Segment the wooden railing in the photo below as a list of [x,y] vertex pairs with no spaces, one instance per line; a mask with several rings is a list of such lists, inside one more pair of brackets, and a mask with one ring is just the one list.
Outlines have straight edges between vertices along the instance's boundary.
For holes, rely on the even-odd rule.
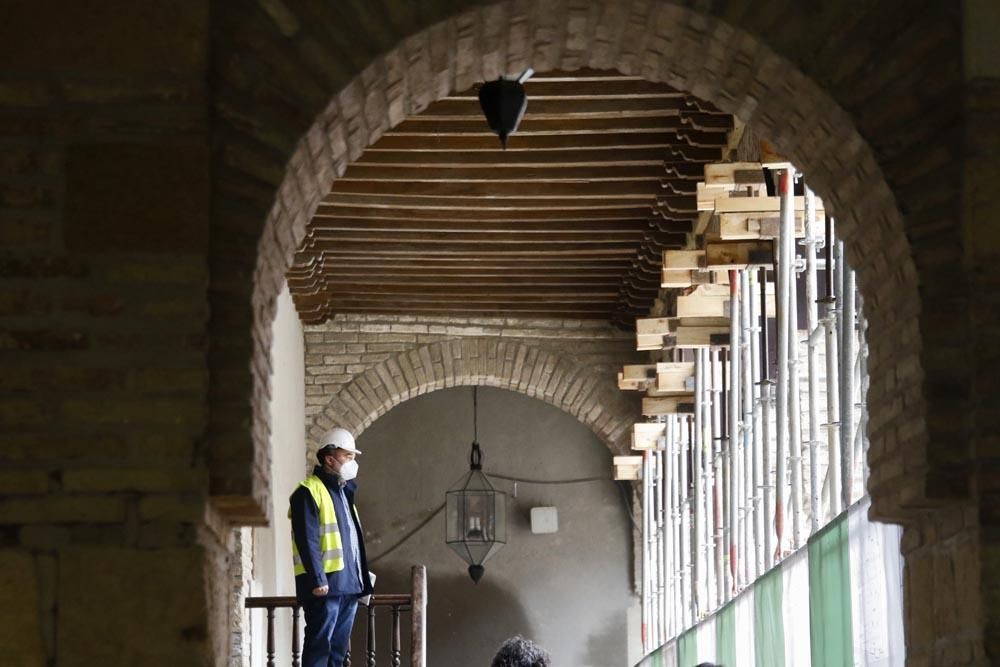
[[[376,611],[378,607],[388,608],[392,622],[390,657],[392,667],[400,667],[401,651],[401,612],[411,612],[410,667],[426,667],[425,647],[426,639],[426,611],[427,597],[426,568],[420,564],[412,568],[411,582],[412,588],[410,593],[396,594],[373,594],[367,606],[366,667],[376,667]],[[274,622],[276,609],[291,608],[292,617],[291,660],[292,667],[301,667],[300,621],[301,609],[294,595],[274,597],[249,597],[245,599],[245,609],[265,609],[267,617],[266,651],[267,655],[267,667],[275,667],[275,651]],[[349,645],[344,665],[348,667],[352,665],[351,649]]]

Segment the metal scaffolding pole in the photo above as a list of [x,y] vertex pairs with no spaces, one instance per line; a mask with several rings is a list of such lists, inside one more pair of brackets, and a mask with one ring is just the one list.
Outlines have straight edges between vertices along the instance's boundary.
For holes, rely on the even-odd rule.
[[666,480],[663,451],[655,451],[657,475],[656,502],[657,533],[656,548],[657,599],[656,646],[660,645],[666,641],[666,605],[667,595],[666,582],[665,523],[664,490]]
[[841,355],[841,457],[841,488],[843,508],[849,507],[853,499],[852,488],[853,471],[854,397],[855,325],[855,298],[854,271],[847,265],[843,243],[839,242],[840,254],[839,263],[842,267],[841,276],[842,280]]
[[651,495],[650,490],[652,473],[651,472],[651,457],[650,452],[646,450],[643,454],[642,481],[642,511],[643,515],[642,532],[642,596],[643,600],[642,619],[642,638],[644,648],[647,652],[653,648],[650,633],[651,617],[650,554],[649,546],[651,514],[649,510]]
[[870,445],[867,429],[868,420],[867,397],[870,384],[870,378],[868,372],[868,358],[869,350],[867,342],[867,321],[862,307],[858,312],[859,364],[860,368],[859,391],[860,395],[859,406],[860,414],[858,428],[862,441],[861,460],[865,463],[861,466],[863,470],[862,489],[867,491],[870,471],[867,457]]
[[756,530],[757,515],[755,508],[756,478],[754,456],[754,442],[757,421],[754,408],[754,382],[755,376],[753,359],[755,346],[753,335],[752,302],[752,288],[750,282],[750,271],[742,269],[739,273],[741,298],[742,350],[741,360],[742,402],[743,492],[743,528],[741,536],[742,550],[742,568],[744,585],[749,585],[760,573],[757,553],[751,553],[751,549],[755,550],[759,535]]
[[699,349],[696,352],[696,384],[694,438],[692,445],[693,455],[692,472],[694,491],[694,521],[695,545],[693,575],[695,619],[705,607],[708,574],[705,565],[704,541],[706,518],[703,505],[704,487],[703,454],[704,418],[702,406],[704,401],[705,383],[705,368],[703,350]]
[[692,517],[693,509],[691,484],[689,478],[689,470],[692,462],[691,445],[692,425],[690,417],[683,419],[679,425],[678,442],[680,447],[679,464],[679,491],[682,502],[679,507],[681,519],[680,524],[680,555],[682,622],[684,626],[688,627],[693,624],[695,616],[694,609],[695,605],[692,584]]
[[745,481],[741,455],[741,408],[740,404],[741,386],[741,359],[742,347],[741,308],[739,276],[742,272],[730,271],[730,316],[729,393],[727,453],[727,463],[729,482],[729,579],[726,590],[726,599],[730,597],[744,580],[742,576],[743,558],[740,550],[744,547],[743,532],[745,521],[743,485]]
[[794,225],[794,206],[791,169],[779,170],[780,224],[776,273],[776,285],[778,293],[777,312],[777,352],[778,356],[777,375],[776,439],[775,514],[776,558],[780,559],[783,548],[789,438],[789,405],[788,388],[789,340],[788,319],[791,306],[789,283],[792,279],[791,261],[785,240],[793,231],[788,219]]
[[710,479],[708,487],[711,493],[710,508],[712,519],[711,545],[714,564],[710,600],[714,600],[716,607],[720,606],[725,598],[723,594],[725,574],[724,559],[725,522],[723,516],[725,505],[724,492],[725,482],[722,469],[723,463],[723,441],[721,411],[722,367],[719,348],[710,348],[709,353],[709,364],[711,379],[709,388],[711,419],[711,435],[708,441],[711,447],[712,455],[709,471]]
[[805,186],[804,193],[805,238],[804,243],[806,259],[806,277],[805,284],[807,344],[808,412],[809,487],[810,491],[810,534],[815,533],[820,526],[821,502],[818,474],[819,416],[819,349],[815,334],[819,327],[818,320],[817,267],[816,249],[819,244],[815,222],[815,198],[813,192]]
[[677,529],[679,525],[679,515],[677,511],[677,465],[676,418],[671,414],[666,420],[665,459],[666,477],[665,496],[667,528],[666,533],[666,570],[668,579],[667,594],[667,639],[672,638],[679,632],[678,621],[679,580],[678,571]]
[[763,490],[763,504],[761,508],[764,558],[764,571],[773,566],[774,540],[771,528],[775,519],[774,490],[771,473],[771,423],[772,401],[768,341],[766,288],[767,282],[766,269],[761,268],[760,297],[758,303],[760,338],[760,362],[761,378],[758,384],[760,388],[761,423],[761,475],[759,488]]
[[827,315],[824,322],[826,329],[827,397],[827,417],[828,465],[827,478],[830,503],[830,519],[838,515],[843,509],[841,505],[842,495],[840,491],[841,479],[840,467],[841,463],[840,448],[840,391],[839,362],[840,356],[839,333],[840,305],[842,301],[840,293],[842,285],[840,277],[842,269],[840,258],[840,249],[833,233],[833,219],[827,218],[828,267],[831,277],[828,284],[833,290],[832,296],[828,297]]
[[[797,309],[797,258],[795,248],[795,214],[793,206],[789,206],[782,218],[787,236],[782,236],[788,268],[787,274],[788,282],[787,288],[789,307],[786,316],[788,335],[788,388],[789,460],[791,467],[792,548],[796,549],[805,543],[802,536],[803,510],[802,496],[803,492],[802,470],[801,405],[799,379],[799,333]],[[792,185],[792,172],[788,169],[789,180],[790,202],[794,204]]]

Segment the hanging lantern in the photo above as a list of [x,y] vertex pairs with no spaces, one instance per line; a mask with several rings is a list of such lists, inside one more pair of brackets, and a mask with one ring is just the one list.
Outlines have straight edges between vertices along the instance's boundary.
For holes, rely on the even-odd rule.
[[484,572],[483,564],[505,545],[507,536],[506,515],[506,494],[496,490],[482,470],[481,462],[482,458],[477,436],[477,395],[474,387],[474,439],[471,446],[470,469],[446,494],[446,542],[459,556],[469,564],[468,572],[473,581],[478,583]]
[[498,135],[502,146],[505,150],[509,135],[514,133],[526,110],[527,102],[523,84],[534,72],[529,67],[518,79],[514,80],[505,79],[501,76],[495,81],[486,82],[481,85],[478,95],[481,107],[491,130]]

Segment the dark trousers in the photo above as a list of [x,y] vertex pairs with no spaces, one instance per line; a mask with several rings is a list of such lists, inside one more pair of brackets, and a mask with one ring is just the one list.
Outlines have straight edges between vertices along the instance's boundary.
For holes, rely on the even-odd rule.
[[305,628],[301,667],[342,667],[347,649],[357,606],[357,595],[333,595],[302,600],[305,619]]

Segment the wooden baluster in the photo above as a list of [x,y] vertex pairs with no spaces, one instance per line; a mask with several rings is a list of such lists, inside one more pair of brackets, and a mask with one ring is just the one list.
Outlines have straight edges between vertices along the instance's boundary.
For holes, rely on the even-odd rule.
[[368,612],[367,645],[367,667],[376,667],[375,617],[374,604],[371,602],[367,608]]
[[392,605],[392,635],[391,658],[392,667],[400,667],[400,650],[401,646],[400,635],[400,605]]
[[350,638],[348,638],[347,647],[344,660],[343,667],[352,667],[351,654],[351,643]]
[[300,656],[299,622],[300,612],[300,606],[293,606],[292,641],[292,667],[301,667]]
[[274,607],[268,606],[266,610],[267,614],[267,633],[266,637],[267,667],[275,667],[274,656],[275,658],[274,620]]

